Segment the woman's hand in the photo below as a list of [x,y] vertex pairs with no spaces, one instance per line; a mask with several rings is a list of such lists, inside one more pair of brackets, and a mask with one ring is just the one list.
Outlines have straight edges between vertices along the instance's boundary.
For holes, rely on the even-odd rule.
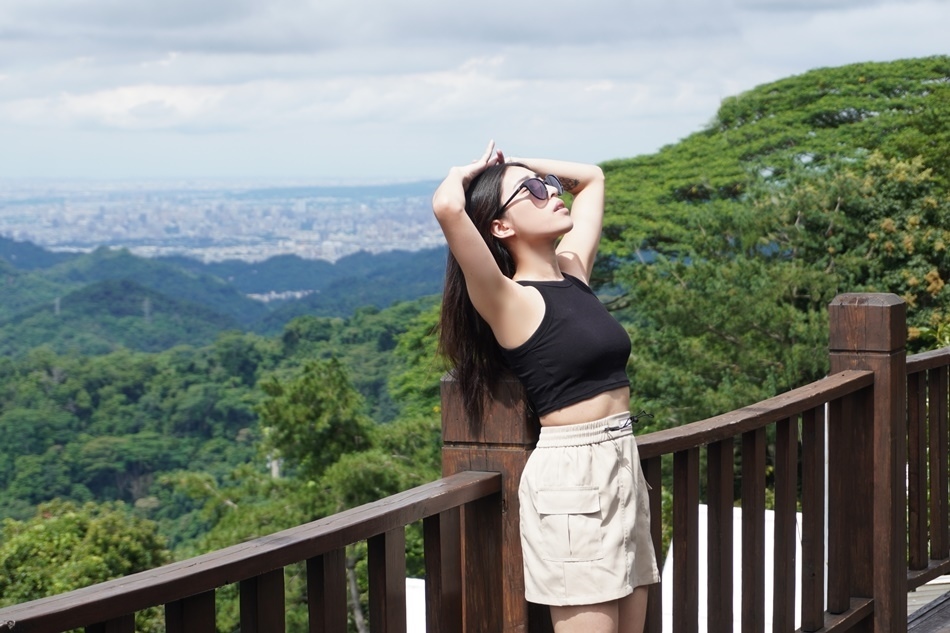
[[463,186],[466,190],[472,179],[491,166],[505,162],[504,156],[501,150],[496,148],[493,139],[488,144],[484,153],[481,157],[472,161],[472,163],[466,166],[453,168],[459,170]]
[[504,156],[501,150],[496,148],[492,139],[481,157],[474,160],[468,165],[451,167],[446,178],[439,186],[433,195],[433,208],[437,216],[442,212],[451,210],[460,211],[464,209],[465,201],[465,193],[472,180],[481,173],[493,165],[504,163]]

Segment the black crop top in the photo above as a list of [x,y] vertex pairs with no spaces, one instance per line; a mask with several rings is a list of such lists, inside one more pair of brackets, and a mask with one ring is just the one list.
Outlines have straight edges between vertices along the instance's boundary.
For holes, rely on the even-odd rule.
[[544,299],[545,313],[539,327],[524,344],[512,349],[502,349],[502,354],[524,387],[537,415],[541,416],[618,387],[630,387],[625,368],[631,349],[630,339],[623,327],[609,313],[590,288],[578,278],[565,274],[563,281],[519,281],[521,285],[536,287]]

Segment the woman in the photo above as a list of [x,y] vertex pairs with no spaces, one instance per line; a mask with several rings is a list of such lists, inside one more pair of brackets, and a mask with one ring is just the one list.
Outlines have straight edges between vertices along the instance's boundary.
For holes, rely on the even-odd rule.
[[[555,632],[641,632],[644,625],[648,585],[660,580],[649,530],[647,490],[633,436],[629,409],[630,389],[625,367],[630,351],[629,337],[587,287],[600,239],[604,202],[604,177],[598,166],[542,159],[507,162],[491,141],[483,156],[468,166],[453,167],[433,196],[433,208],[450,248],[440,326],[440,349],[451,361],[468,409],[480,420],[485,398],[499,375],[510,369],[519,377],[541,424],[541,437],[525,468],[519,490],[527,601],[550,605]],[[575,196],[569,211],[559,196],[565,189]]]

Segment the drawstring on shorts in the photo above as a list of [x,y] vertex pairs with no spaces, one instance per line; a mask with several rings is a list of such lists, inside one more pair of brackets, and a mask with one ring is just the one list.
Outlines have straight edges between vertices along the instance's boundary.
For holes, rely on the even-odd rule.
[[638,423],[641,418],[646,417],[652,418],[654,416],[642,410],[635,414],[629,417],[618,425],[604,427],[606,432],[614,432],[626,429],[634,424]]
[[648,417],[652,418],[654,416],[641,409],[638,413],[627,417],[617,424],[605,426],[604,431],[608,436],[615,448],[620,462],[626,470],[633,474],[633,460],[632,455],[625,455],[622,446],[617,442],[614,433],[630,430],[632,434],[632,426],[638,422],[641,418]]

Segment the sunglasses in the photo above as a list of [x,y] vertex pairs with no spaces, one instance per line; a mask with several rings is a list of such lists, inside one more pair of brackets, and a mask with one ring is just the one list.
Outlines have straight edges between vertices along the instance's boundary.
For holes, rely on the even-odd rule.
[[553,187],[556,191],[557,196],[563,194],[564,189],[562,184],[556,175],[551,174],[546,176],[543,180],[539,177],[532,177],[522,182],[519,186],[499,209],[497,215],[501,214],[518,194],[522,189],[526,189],[535,198],[539,200],[548,200],[550,196],[548,186]]

